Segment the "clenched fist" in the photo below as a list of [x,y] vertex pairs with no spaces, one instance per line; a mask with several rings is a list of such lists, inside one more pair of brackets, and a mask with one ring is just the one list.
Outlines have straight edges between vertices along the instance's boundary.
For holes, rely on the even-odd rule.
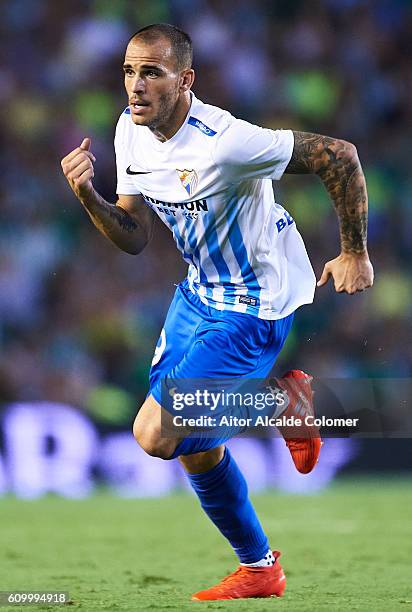
[[94,177],[94,171],[93,164],[96,160],[90,149],[91,142],[90,138],[85,138],[82,142],[80,146],[75,149],[62,159],[61,164],[64,174],[68,181],[74,193],[80,200],[88,195],[92,192],[93,188],[91,179]]

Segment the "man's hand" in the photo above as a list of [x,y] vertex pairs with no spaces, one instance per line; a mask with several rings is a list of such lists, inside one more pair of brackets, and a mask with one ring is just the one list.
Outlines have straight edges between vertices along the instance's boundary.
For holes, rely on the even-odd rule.
[[323,270],[321,277],[317,284],[318,287],[325,285],[330,277],[334,279],[334,284],[336,292],[344,292],[351,294],[365,289],[372,286],[374,277],[373,268],[367,253],[361,254],[342,252],[338,257],[326,263]]
[[64,174],[71,188],[98,230],[122,250],[133,255],[140,253],[148,243],[152,235],[155,213],[151,208],[147,207],[140,195],[119,195],[117,203],[113,204],[106,201],[93,187],[92,180],[94,173],[93,163],[96,159],[90,150],[91,138],[85,138],[79,147],[70,152],[61,162]]
[[93,190],[93,186],[91,180],[94,176],[93,162],[97,161],[89,149],[91,144],[90,138],[85,138],[82,142],[80,146],[75,149],[62,159],[61,164],[64,174],[71,188],[78,199],[81,200],[89,195]]

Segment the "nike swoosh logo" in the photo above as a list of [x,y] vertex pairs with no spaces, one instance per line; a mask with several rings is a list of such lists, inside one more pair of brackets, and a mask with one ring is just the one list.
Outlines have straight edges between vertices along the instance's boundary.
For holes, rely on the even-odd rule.
[[145,174],[152,173],[149,171],[133,171],[129,168],[131,168],[130,164],[129,166],[126,170],[126,173],[130,175],[134,175]]

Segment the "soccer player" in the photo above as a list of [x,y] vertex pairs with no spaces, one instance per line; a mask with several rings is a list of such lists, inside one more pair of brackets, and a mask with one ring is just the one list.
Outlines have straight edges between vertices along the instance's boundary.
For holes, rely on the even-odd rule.
[[[367,252],[367,195],[365,181],[355,146],[343,140],[311,133],[264,129],[233,117],[228,111],[202,103],[191,91],[194,80],[191,39],[182,30],[167,24],[153,24],[138,31],[128,42],[123,68],[128,104],[116,125],[115,146],[118,179],[116,204],[108,203],[93,189],[94,161],[89,137],[62,160],[63,173],[97,229],[124,251],[137,256],[151,239],[155,214],[171,229],[176,245],[189,265],[187,278],[177,288],[155,351],[150,376],[150,391],[135,420],[133,430],[137,442],[150,455],[164,459],[179,458],[205,512],[231,544],[241,563],[238,569],[216,585],[192,596],[196,601],[283,595],[286,582],[277,551],[273,551],[248,496],[246,481],[225,445],[225,437],[188,436],[181,438],[162,437],[161,421],[171,417],[162,405],[161,379],[187,378],[264,378],[270,371],[290,329],[295,309],[314,300],[315,278],[301,237],[289,212],[275,202],[271,180],[279,180],[283,173],[315,173],[322,181],[333,202],[340,223],[341,253],[326,264],[317,286],[323,286],[332,277],[336,291],[352,294],[373,285],[373,270]],[[285,438],[298,471],[309,472],[314,466],[320,453],[319,435]],[[285,379],[298,386],[309,381],[303,373],[292,371]],[[293,401],[286,410],[293,415]]]

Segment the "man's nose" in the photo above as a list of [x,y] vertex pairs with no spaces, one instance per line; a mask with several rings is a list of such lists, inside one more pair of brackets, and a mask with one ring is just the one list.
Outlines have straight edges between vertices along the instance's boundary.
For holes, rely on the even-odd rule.
[[131,88],[133,93],[141,93],[145,91],[145,80],[139,77],[137,77],[133,80],[132,84],[132,88]]

